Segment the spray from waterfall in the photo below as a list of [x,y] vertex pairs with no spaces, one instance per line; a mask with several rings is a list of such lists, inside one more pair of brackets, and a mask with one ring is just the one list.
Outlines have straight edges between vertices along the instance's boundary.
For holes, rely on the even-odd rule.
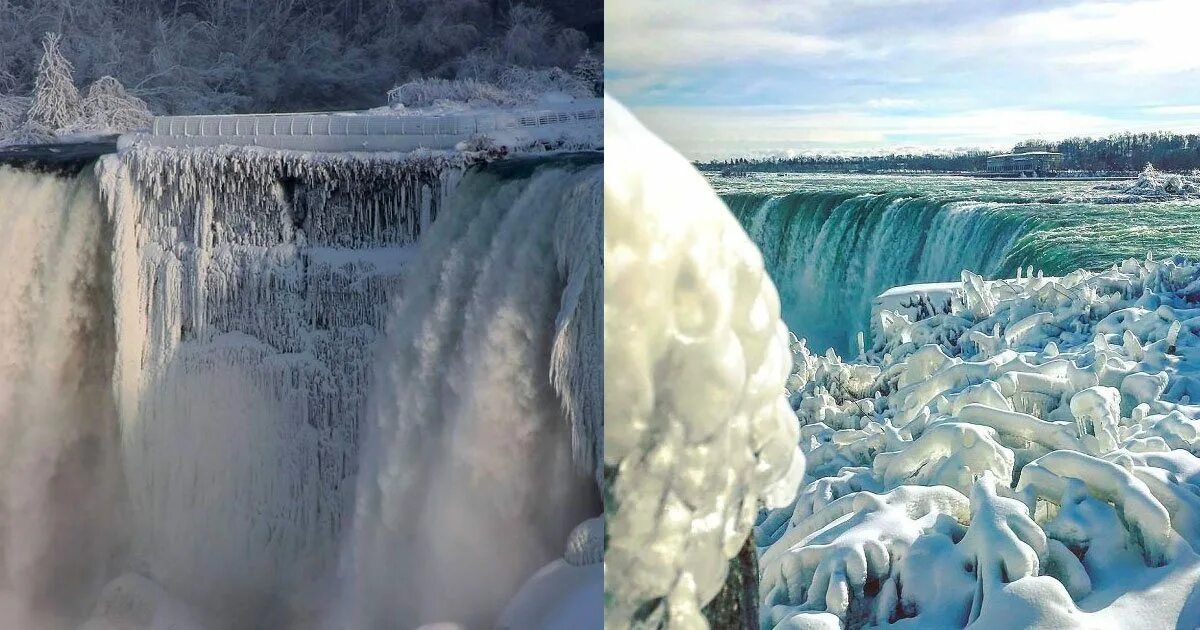
[[73,177],[25,172],[0,166],[0,409],[0,627],[53,630],[72,627],[116,560],[122,543],[117,516],[122,495],[116,445],[117,433],[110,381],[114,344],[106,228],[94,178],[87,173]]
[[488,628],[522,582],[548,560],[561,556],[571,528],[600,511],[595,478],[601,447],[601,282],[600,259],[602,168],[593,164],[573,167],[539,167],[528,178],[508,178],[502,173],[481,173],[465,179],[449,207],[420,245],[420,256],[391,315],[365,429],[354,533],[343,559],[343,602],[331,627],[379,628],[450,621],[471,628]]

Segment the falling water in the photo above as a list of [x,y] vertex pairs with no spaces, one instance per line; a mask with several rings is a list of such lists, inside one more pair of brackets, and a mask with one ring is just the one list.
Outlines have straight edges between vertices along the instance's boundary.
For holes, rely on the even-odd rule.
[[0,166],[0,326],[0,500],[0,626],[7,628],[61,628],[84,612],[88,599],[102,584],[123,542],[117,517],[121,491],[116,445],[117,430],[110,381],[114,343],[106,226],[94,179],[89,174],[66,176],[35,174]]
[[594,477],[600,450],[600,273],[601,167],[596,165],[539,167],[527,178],[492,172],[465,182],[445,214],[421,244],[418,264],[391,316],[366,433],[354,539],[346,558],[348,607],[338,627],[392,627],[393,623],[454,622],[473,628],[490,628],[505,602],[537,567],[560,555],[571,527],[600,512]]
[[1196,204],[1102,204],[1087,201],[1091,182],[1016,183],[982,181],[968,178],[807,175],[769,178],[716,178],[715,186],[753,240],[759,245],[772,278],[780,292],[784,318],[790,328],[819,350],[831,347],[843,353],[855,347],[856,333],[868,330],[872,298],[896,285],[957,280],[964,268],[991,278],[1015,273],[1016,268],[1031,266],[1053,276],[1080,268],[1102,268],[1129,256],[1144,256],[1147,250],[1167,254],[1200,255],[1200,240],[1190,227]]

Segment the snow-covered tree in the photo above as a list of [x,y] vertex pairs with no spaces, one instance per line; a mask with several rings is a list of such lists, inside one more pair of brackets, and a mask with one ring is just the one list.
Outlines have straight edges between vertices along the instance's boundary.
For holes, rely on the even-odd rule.
[[573,68],[572,73],[576,78],[591,87],[594,95],[601,96],[603,92],[604,71],[602,58],[587,49],[580,57]]
[[20,126],[24,121],[29,107],[30,101],[27,97],[15,96],[0,96],[0,138],[4,137]]
[[123,85],[115,77],[103,76],[92,84],[82,102],[82,115],[76,127],[89,130],[127,131],[148,126],[152,118],[152,114],[143,100],[128,93]]
[[64,129],[76,124],[82,114],[82,105],[79,93],[73,82],[73,66],[61,51],[61,35],[53,32],[47,32],[42,40],[43,52],[34,86],[33,99],[28,115],[29,122],[53,130]]

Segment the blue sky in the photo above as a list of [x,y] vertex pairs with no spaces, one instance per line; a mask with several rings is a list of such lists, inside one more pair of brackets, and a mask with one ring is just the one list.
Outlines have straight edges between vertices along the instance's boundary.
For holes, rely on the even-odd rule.
[[1004,149],[1020,140],[1158,130],[1200,132],[1200,0],[1090,2],[994,0],[606,0],[606,84],[609,91],[689,158],[808,153],[867,153],[890,150]]

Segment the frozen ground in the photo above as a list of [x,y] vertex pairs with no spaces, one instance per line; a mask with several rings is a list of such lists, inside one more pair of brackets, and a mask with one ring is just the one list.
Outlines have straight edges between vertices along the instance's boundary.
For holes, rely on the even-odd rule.
[[1026,277],[988,282],[966,271],[957,287],[934,286],[946,298],[927,301],[938,308],[889,307],[913,302],[895,293],[881,302],[873,320],[874,345],[856,362],[810,354],[802,341],[793,343],[794,370],[788,385],[808,463],[807,475],[792,506],[764,514],[755,527],[761,563],[762,628],[914,627],[1194,627],[1200,620],[1200,603],[1194,593],[1200,578],[1200,488],[1200,411],[1196,361],[1200,359],[1200,266],[1180,260],[1126,262],[1102,273],[1078,271],[1059,278]]

